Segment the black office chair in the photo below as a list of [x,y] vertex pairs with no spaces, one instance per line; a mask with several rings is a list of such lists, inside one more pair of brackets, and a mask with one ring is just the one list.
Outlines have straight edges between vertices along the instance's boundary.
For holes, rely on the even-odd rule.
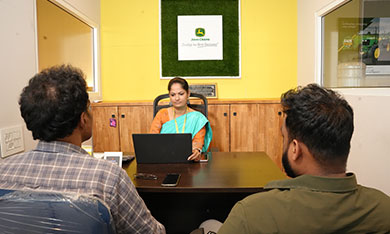
[[110,211],[102,201],[98,198],[86,195],[74,194],[69,194],[41,191],[32,191],[10,190],[0,189],[0,233],[18,234],[25,233],[75,233],[106,234],[116,234],[115,227]]
[[[189,107],[200,112],[204,114],[207,119],[208,116],[208,103],[207,99],[204,95],[195,93],[190,93],[190,98],[187,103]],[[153,104],[153,119],[157,113],[160,109],[166,108],[171,106],[171,104],[159,105],[159,103],[161,100],[169,98],[169,94],[162,94],[155,98]],[[192,98],[196,98],[200,99],[202,103],[199,104],[195,103],[191,103],[190,100]]]

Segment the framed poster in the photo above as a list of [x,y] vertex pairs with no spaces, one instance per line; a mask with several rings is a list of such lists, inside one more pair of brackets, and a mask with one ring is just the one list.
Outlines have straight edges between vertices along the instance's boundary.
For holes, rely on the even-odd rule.
[[104,159],[112,162],[116,164],[120,167],[122,167],[123,152],[104,152]]
[[222,15],[215,15],[211,16],[178,16],[177,23],[178,21],[178,61],[215,60],[223,60],[223,48]]
[[366,75],[385,75],[390,74],[390,37],[388,33],[390,30],[390,17],[374,17],[370,18],[339,18],[339,41],[338,46],[339,50],[339,61],[348,61],[350,53],[355,52],[358,54],[361,60],[366,66]]
[[240,78],[241,73],[240,56],[240,0],[218,0],[214,1],[206,0],[189,1],[175,0],[160,0],[160,79],[169,79],[176,76],[187,78]]

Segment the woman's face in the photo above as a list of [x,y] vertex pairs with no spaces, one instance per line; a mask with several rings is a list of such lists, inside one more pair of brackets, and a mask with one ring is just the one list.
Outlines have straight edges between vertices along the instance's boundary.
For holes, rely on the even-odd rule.
[[179,108],[183,107],[187,105],[187,101],[189,96],[189,94],[186,90],[182,88],[181,84],[177,83],[173,83],[175,84],[172,84],[169,94],[170,100],[174,108]]

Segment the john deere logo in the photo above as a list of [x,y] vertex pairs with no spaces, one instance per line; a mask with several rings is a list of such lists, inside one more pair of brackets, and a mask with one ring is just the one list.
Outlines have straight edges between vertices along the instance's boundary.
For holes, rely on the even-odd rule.
[[201,37],[205,36],[205,29],[203,28],[196,28],[195,33],[195,34],[197,37]]

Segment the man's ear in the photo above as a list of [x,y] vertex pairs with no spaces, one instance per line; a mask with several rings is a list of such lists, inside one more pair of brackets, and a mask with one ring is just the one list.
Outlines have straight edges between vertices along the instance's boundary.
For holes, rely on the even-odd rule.
[[302,155],[302,147],[301,145],[302,143],[295,139],[294,138],[290,144],[291,146],[290,145],[291,155],[291,159],[295,161],[299,159]]
[[79,126],[83,129],[87,123],[87,119],[88,117],[86,112],[82,112],[80,118]]

